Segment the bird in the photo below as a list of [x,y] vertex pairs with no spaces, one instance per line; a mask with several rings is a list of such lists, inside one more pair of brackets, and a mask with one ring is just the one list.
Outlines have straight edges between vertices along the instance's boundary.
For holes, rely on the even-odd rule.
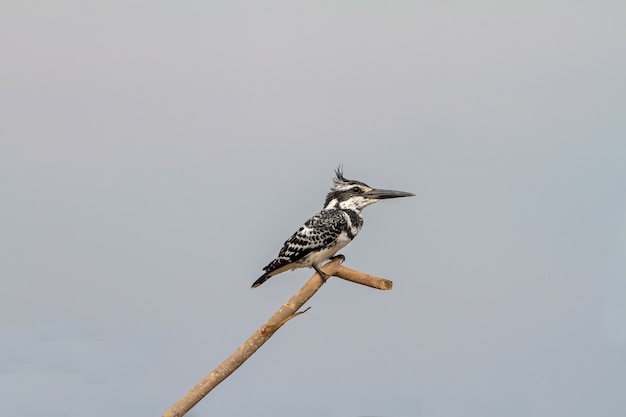
[[363,224],[363,218],[361,212],[365,207],[384,199],[414,196],[415,194],[409,192],[381,189],[376,189],[362,182],[345,178],[341,165],[335,171],[332,187],[325,200],[323,209],[308,220],[288,239],[284,243],[276,258],[263,268],[265,272],[252,284],[252,288],[256,288],[272,277],[286,271],[306,267],[312,267],[321,277],[324,282],[329,278],[319,269],[324,261],[338,257],[345,259],[342,255],[334,255],[352,241],[362,228]]

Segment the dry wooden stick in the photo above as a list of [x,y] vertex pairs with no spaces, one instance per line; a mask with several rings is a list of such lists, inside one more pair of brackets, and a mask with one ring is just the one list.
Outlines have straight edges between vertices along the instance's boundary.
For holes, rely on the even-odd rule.
[[[281,326],[294,317],[307,311],[297,312],[321,287],[324,282],[316,272],[299,291],[295,294],[269,319],[245,342],[230,356],[164,413],[161,417],[181,417],[185,414],[221,382],[229,376],[265,343]],[[338,258],[321,267],[322,271],[329,276],[336,276],[346,280],[379,289],[388,290],[392,289],[392,281],[372,276],[346,267],[341,264]]]

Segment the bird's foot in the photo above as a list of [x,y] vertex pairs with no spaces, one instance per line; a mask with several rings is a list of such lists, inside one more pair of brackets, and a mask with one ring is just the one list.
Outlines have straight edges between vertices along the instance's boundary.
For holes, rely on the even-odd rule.
[[340,254],[338,254],[328,259],[331,261],[332,261],[336,259],[339,259],[342,264],[345,260],[346,259],[344,255]]
[[322,281],[325,283],[327,281],[328,277],[328,275],[322,271],[315,265],[313,265],[313,267],[318,274],[319,274],[322,279]]

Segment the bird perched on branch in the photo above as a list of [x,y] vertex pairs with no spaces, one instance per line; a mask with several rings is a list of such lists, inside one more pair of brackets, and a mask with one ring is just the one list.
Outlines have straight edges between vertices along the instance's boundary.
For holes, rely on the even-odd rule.
[[265,273],[252,284],[252,288],[258,287],[270,278],[285,271],[305,267],[312,267],[321,276],[324,281],[328,278],[320,269],[321,264],[325,261],[334,257],[336,253],[353,240],[363,226],[363,220],[361,212],[364,207],[384,199],[412,196],[416,194],[400,191],[375,189],[359,181],[346,179],[343,174],[341,166],[335,172],[334,184],[326,198],[323,210],[305,222],[284,244],[277,257],[264,268]]

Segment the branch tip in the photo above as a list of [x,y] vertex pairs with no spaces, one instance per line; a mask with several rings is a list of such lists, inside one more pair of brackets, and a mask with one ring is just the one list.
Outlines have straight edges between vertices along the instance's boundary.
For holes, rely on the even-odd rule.
[[305,313],[311,309],[310,305],[305,310],[296,312],[288,316],[274,324],[272,324],[265,326],[260,329],[260,334],[265,335],[268,333],[273,333],[281,327],[287,322],[295,317]]

